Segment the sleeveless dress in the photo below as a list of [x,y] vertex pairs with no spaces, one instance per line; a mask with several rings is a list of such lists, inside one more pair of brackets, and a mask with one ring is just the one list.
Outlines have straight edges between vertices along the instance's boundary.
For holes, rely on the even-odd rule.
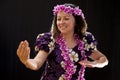
[[[45,69],[42,75],[40,80],[63,80],[59,77],[63,77],[62,76],[65,72],[65,70],[63,68],[64,64],[62,63],[64,60],[62,56],[61,55],[60,45],[55,42],[54,41],[52,37],[51,32],[47,32],[45,33],[39,34],[36,39],[35,48],[35,50],[36,54],[39,50],[43,50],[46,51],[49,55],[46,60],[46,64],[44,69]],[[81,53],[78,49],[78,45],[77,45],[73,48],[69,49],[69,52],[70,58],[74,63],[75,67],[76,65],[75,69],[75,73],[72,76],[71,80],[77,80],[77,79],[79,75],[79,71],[81,67],[82,66],[78,63],[81,59]],[[97,49],[97,42],[93,35],[89,32],[86,32],[84,36],[83,34],[83,38],[82,38],[84,43],[84,47],[86,54],[87,57],[91,55],[90,54],[93,52],[91,51]]]

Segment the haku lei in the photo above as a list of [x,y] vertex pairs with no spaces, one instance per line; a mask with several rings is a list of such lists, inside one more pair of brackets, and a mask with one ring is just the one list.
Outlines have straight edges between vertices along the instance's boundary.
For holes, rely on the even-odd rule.
[[72,15],[74,14],[75,15],[80,16],[84,19],[85,18],[83,13],[81,9],[78,7],[73,8],[70,6],[60,5],[58,5],[54,7],[53,11],[53,15],[57,15],[60,10],[61,12],[61,10]]

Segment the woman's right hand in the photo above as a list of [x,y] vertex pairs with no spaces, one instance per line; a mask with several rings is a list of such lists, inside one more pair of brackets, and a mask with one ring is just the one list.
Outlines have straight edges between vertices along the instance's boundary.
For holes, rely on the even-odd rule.
[[17,51],[17,55],[22,63],[25,64],[26,64],[27,61],[30,57],[30,49],[29,44],[27,40],[23,41],[21,41],[18,47]]

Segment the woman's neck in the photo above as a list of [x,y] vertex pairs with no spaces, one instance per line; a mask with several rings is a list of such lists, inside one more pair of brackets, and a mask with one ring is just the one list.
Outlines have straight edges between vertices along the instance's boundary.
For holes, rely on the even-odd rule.
[[74,40],[74,34],[62,34],[62,38],[63,37],[65,41],[70,41]]
[[62,36],[64,39],[66,43],[66,45],[70,48],[74,48],[72,47],[76,46],[76,42],[75,39],[74,34],[62,34]]

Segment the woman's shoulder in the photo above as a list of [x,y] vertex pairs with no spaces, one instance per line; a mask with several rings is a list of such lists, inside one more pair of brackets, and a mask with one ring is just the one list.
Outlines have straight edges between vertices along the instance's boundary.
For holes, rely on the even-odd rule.
[[88,32],[85,32],[84,36],[93,36],[93,34],[92,33],[87,31]]
[[83,37],[83,41],[88,42],[86,43],[91,44],[93,41],[95,44],[96,40],[94,36],[91,32],[86,32]]
[[96,40],[91,32],[86,32],[83,37],[83,40],[85,44],[85,49],[87,57],[88,56],[92,53],[92,50],[96,50],[97,48],[97,40]]
[[38,38],[42,37],[46,38],[50,38],[52,36],[51,33],[52,32],[46,32],[42,33],[39,33],[37,37]]
[[90,32],[89,33],[88,31],[84,33],[83,38],[90,39],[95,39],[94,35]]
[[49,53],[54,49],[54,42],[51,35],[51,32],[46,32],[42,33],[38,34],[38,35],[36,39],[35,47],[35,51],[43,50]]

